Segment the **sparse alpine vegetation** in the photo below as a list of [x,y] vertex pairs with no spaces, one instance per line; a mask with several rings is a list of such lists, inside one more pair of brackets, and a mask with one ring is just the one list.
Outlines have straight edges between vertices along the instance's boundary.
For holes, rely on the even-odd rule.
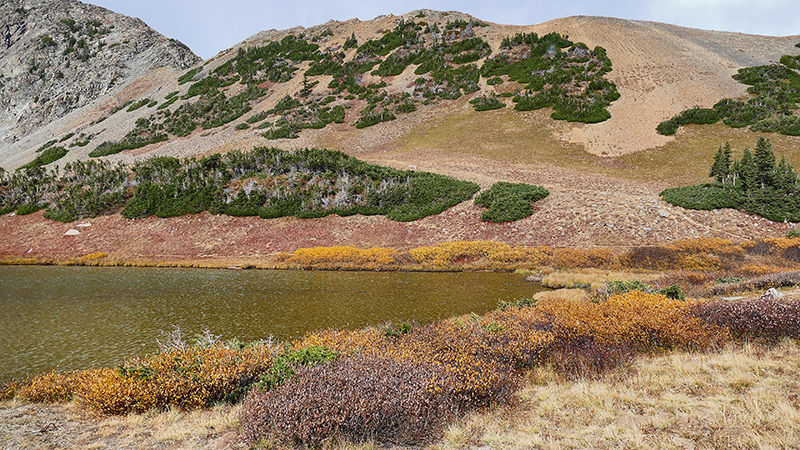
[[[313,40],[309,43],[304,35],[290,35],[260,47],[243,48],[231,59],[207,73],[200,67],[190,70],[178,78],[179,85],[191,83],[184,95],[167,98],[147,120],[150,126],[138,124],[120,142],[103,142],[90,156],[102,156],[190,134],[199,127],[206,129],[219,127],[240,118],[265,96],[269,85],[285,83],[299,76],[303,77],[302,85],[295,94],[284,96],[273,108],[246,118],[248,123],[264,121],[262,136],[267,139],[295,139],[305,129],[321,129],[330,123],[345,123],[345,109],[360,105],[355,99],[366,102],[350,125],[363,129],[417,110],[419,106],[454,99],[480,91],[480,78],[485,77],[489,86],[505,84],[503,77],[521,86],[514,97],[516,111],[553,107],[553,119],[586,122],[600,122],[610,117],[606,107],[619,97],[614,84],[603,77],[612,68],[603,48],[589,49],[581,43],[574,43],[555,33],[540,37],[534,33],[505,38],[498,52],[493,55],[491,46],[474,31],[488,25],[475,21],[455,20],[429,23],[400,19],[395,28],[376,38],[359,43],[352,34],[342,49],[357,48],[353,56],[346,57],[344,51],[323,49]],[[483,111],[505,107],[491,89],[472,101],[476,111]],[[390,86],[391,78],[405,72],[411,66],[414,73],[413,89],[398,91]],[[129,112],[151,103],[143,99],[129,106]],[[362,80],[367,73],[380,78],[378,82],[366,83]],[[321,75],[333,78],[326,86],[319,86]],[[171,112],[169,106],[180,99],[186,101]],[[310,64],[306,70],[300,69],[303,63]]]
[[785,55],[780,59],[781,63],[740,69],[733,78],[748,86],[747,91],[753,97],[746,101],[725,98],[721,100],[710,109],[697,107],[684,111],[672,118],[659,124],[656,131],[663,135],[674,135],[682,124],[712,124],[722,120],[724,124],[736,128],[749,126],[751,131],[770,132],[778,132],[785,135],[800,136],[800,118],[795,114],[800,100],[800,56]]

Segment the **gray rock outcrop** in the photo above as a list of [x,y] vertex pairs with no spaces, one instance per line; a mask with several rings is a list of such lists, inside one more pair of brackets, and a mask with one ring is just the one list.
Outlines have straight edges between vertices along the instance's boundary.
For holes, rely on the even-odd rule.
[[82,3],[76,0],[4,0],[0,5],[0,147],[14,142],[43,126],[121,87],[158,67],[189,68],[202,60],[177,40],[167,38],[152,29],[139,19],[125,16],[97,6]]

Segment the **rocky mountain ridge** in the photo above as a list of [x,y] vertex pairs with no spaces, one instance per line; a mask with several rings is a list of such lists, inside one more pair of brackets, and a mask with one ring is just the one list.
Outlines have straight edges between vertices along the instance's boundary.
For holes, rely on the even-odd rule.
[[202,61],[179,41],[162,36],[139,19],[127,17],[103,8],[73,0],[8,0],[0,5],[0,120],[0,149],[6,148],[52,122],[97,100],[118,92],[126,86],[157,68],[166,68],[178,72]]

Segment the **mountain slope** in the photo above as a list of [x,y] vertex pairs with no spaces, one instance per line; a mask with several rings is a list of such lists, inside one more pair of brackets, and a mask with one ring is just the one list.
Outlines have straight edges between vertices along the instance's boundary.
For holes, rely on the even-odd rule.
[[[657,135],[656,124],[693,105],[709,107],[722,98],[746,96],[745,86],[730,78],[741,67],[772,63],[785,54],[797,55],[799,37],[778,38],[696,30],[656,23],[593,17],[572,17],[524,27],[484,23],[463,13],[422,10],[399,16],[382,16],[370,21],[329,22],[315,27],[264,31],[188,70],[158,69],[1,149],[0,165],[10,170],[32,161],[43,143],[63,140],[70,152],[55,164],[85,159],[102,149],[120,151],[98,159],[130,163],[152,156],[190,157],[266,146],[293,149],[312,147],[340,150],[369,162],[398,168],[431,171],[475,182],[485,189],[498,180],[542,185],[551,191],[533,216],[511,224],[490,224],[480,221],[481,208],[468,201],[435,216],[402,225],[376,216],[331,217],[311,220],[288,218],[272,220],[201,215],[168,219],[148,218],[130,222],[115,214],[96,218],[90,232],[69,241],[61,238],[72,225],[48,222],[38,213],[25,217],[0,216],[4,243],[0,253],[19,256],[72,255],[103,251],[119,258],[269,258],[268,254],[316,245],[390,246],[398,248],[454,240],[492,239],[522,245],[576,246],[597,245],[644,245],[700,236],[744,240],[784,235],[794,224],[774,223],[736,211],[688,211],[666,204],[658,195],[664,188],[705,182],[715,149],[728,140],[737,151],[754,144],[759,134],[722,125],[684,126],[672,137]],[[565,66],[537,74],[547,76],[584,63],[593,78],[604,48],[613,68],[599,79],[563,83],[564,92],[582,94],[578,88],[596,82],[592,95],[613,91],[606,82],[612,82],[620,95],[606,104],[611,117],[595,124],[552,119],[558,105],[527,111],[515,111],[513,99],[528,85],[516,81],[538,73],[481,73],[474,84],[460,83],[458,96],[451,82],[423,69],[425,59],[396,62],[421,49],[417,37],[445,36],[445,47],[434,57],[445,58],[443,74],[474,64],[480,67],[504,54],[524,61],[534,47],[515,38],[524,33],[537,33],[537,42],[545,41],[541,63],[564,62]],[[774,150],[800,167],[800,138],[770,134]],[[390,111],[396,118],[361,128],[356,125],[370,112]],[[505,108],[477,112],[470,101],[495,95]],[[341,72],[348,63],[374,63],[358,73]],[[468,40],[474,47],[448,51]],[[402,35],[412,21],[415,37]],[[401,45],[386,50],[396,36]],[[572,44],[555,51],[567,37]],[[86,146],[73,145],[83,134]]]
[[[691,106],[710,106],[723,97],[737,98],[745,95],[745,86],[730,78],[739,68],[775,62],[784,54],[797,54],[797,37],[778,38],[698,30],[657,23],[595,17],[572,17],[530,26],[510,26],[486,23],[462,13],[422,10],[399,16],[382,16],[370,21],[329,22],[315,27],[262,32],[202,63],[184,84],[162,72],[139,70],[141,77],[122,94],[106,95],[86,117],[79,117],[5,148],[0,156],[0,166],[15,168],[34,158],[33,149],[50,140],[78,130],[94,137],[85,148],[72,150],[64,161],[84,158],[102,142],[119,142],[135,128],[135,121],[153,116],[153,109],[143,108],[125,115],[114,108],[126,102],[147,99],[162,106],[170,92],[178,92],[184,97],[190,85],[214,76],[225,65],[235,64],[240,51],[262,48],[291,35],[319,48],[319,55],[342,55],[345,62],[370,56],[367,52],[343,46],[353,37],[358,46],[390,36],[400,23],[415,22],[423,39],[437,39],[436,33],[426,34],[421,29],[438,26],[445,43],[479,38],[492,49],[473,64],[481,65],[503,53],[502,40],[520,33],[537,33],[540,37],[555,33],[592,48],[604,47],[614,68],[604,77],[615,84],[621,96],[607,107],[611,118],[600,123],[554,122],[534,123],[531,132],[548,134],[561,146],[574,146],[596,156],[617,156],[664,146],[676,138],[657,135],[655,125]],[[400,119],[361,129],[353,127],[366,103],[360,100],[334,102],[348,107],[343,125],[331,124],[321,129],[304,129],[297,139],[264,139],[260,129],[237,130],[252,114],[246,114],[228,123],[193,132],[109,158],[113,160],[128,160],[142,153],[185,156],[246,148],[256,145],[274,145],[284,148],[318,146],[341,149],[352,154],[365,156],[386,146],[403,146],[401,138],[420,124],[461,111],[463,99],[438,98],[429,105],[417,103],[415,112],[396,116]],[[254,113],[270,111],[287,95],[296,98],[306,85],[314,85],[308,92],[325,97],[336,90],[328,87],[333,78],[323,70],[304,77],[311,64],[308,60],[295,63],[285,79],[266,80],[263,94],[248,103]],[[414,86],[420,66],[416,60],[398,74],[379,76],[366,72],[358,76],[358,83],[389,83],[385,91],[395,96],[420,90]],[[488,76],[480,77],[478,92],[463,92],[470,98],[518,90],[526,86],[505,80],[501,85],[487,85]],[[15,127],[14,135],[26,135],[33,125],[60,113],[41,114],[20,103],[13,112],[32,111]],[[242,80],[220,90],[229,98],[244,91],[246,86]],[[64,101],[46,99],[54,105],[36,110],[67,112]],[[168,110],[175,111],[182,105],[196,103],[196,99],[175,98]],[[35,71],[17,76],[43,86]],[[402,48],[388,51],[389,56],[372,55],[382,60],[404,54]],[[28,47],[41,44],[42,32],[29,39]],[[99,87],[108,92],[110,88],[100,82],[78,84]],[[164,62],[144,57],[149,68]],[[64,50],[38,49],[60,57]],[[45,78],[57,76],[58,70],[45,70]],[[463,28],[452,27],[460,21],[470,25]],[[107,117],[101,125],[90,121]],[[514,104],[506,100],[509,109]]]
[[0,3],[0,75],[0,159],[14,158],[14,153],[21,147],[12,145],[46,125],[99,99],[105,98],[160,67],[181,70],[197,63],[201,60],[180,42],[163,37],[138,19],[127,17],[99,7],[74,0],[42,0],[32,1],[11,0]]

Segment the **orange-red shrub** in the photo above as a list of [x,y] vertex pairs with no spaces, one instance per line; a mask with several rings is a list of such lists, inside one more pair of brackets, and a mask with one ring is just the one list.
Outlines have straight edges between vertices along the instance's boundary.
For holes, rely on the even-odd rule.
[[539,317],[542,322],[552,324],[555,340],[574,341],[591,340],[601,345],[626,345],[642,351],[673,348],[686,349],[705,349],[719,345],[727,338],[725,330],[715,325],[705,323],[690,313],[690,304],[685,301],[670,299],[663,295],[646,293],[641,291],[632,291],[626,293],[611,295],[605,301],[598,303],[587,301],[564,302],[545,300],[530,312]]

